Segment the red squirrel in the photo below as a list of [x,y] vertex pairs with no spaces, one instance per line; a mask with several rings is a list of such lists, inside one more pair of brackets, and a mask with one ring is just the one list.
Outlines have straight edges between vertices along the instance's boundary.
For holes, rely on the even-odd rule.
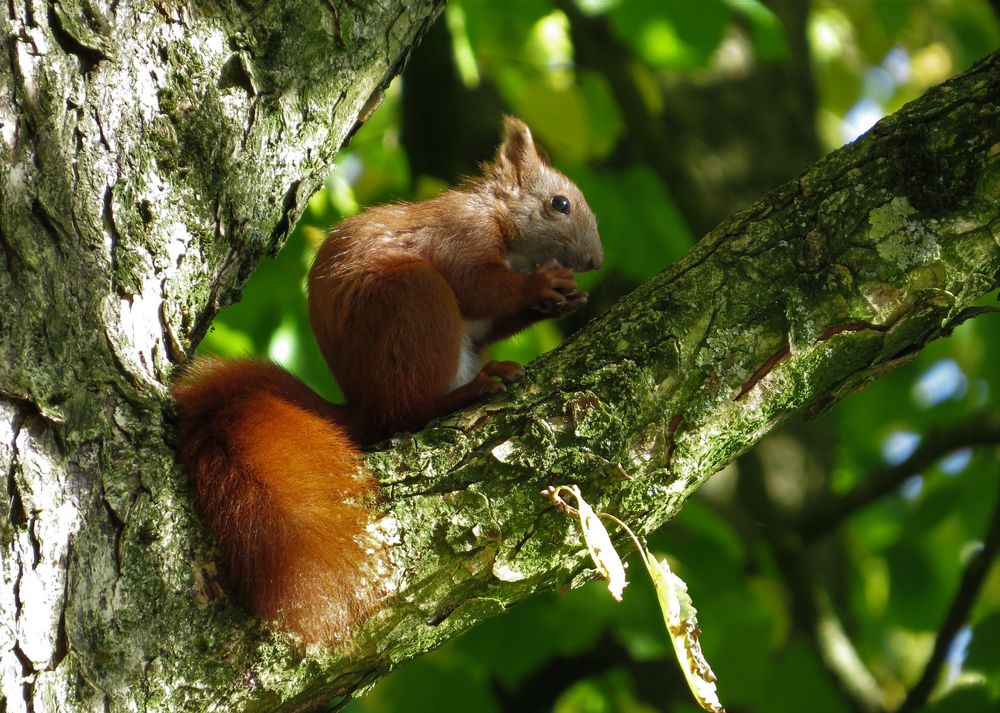
[[377,520],[377,482],[359,467],[360,449],[401,431],[417,431],[430,421],[504,388],[523,371],[516,363],[491,361],[479,368],[479,353],[491,342],[507,337],[546,317],[559,317],[582,307],[587,299],[574,282],[573,273],[596,269],[604,261],[595,218],[577,185],[553,167],[523,121],[505,116],[502,142],[493,161],[482,166],[482,175],[427,201],[376,206],[335,226],[320,248],[307,280],[311,324],[323,354],[346,397],[347,405],[332,405],[279,365],[253,360],[198,359],[185,370],[172,389],[178,404],[178,445],[181,464],[193,482],[198,508],[214,535],[234,589],[254,613],[300,635],[307,642],[345,640],[354,623],[371,613],[383,594],[389,559],[370,526]]

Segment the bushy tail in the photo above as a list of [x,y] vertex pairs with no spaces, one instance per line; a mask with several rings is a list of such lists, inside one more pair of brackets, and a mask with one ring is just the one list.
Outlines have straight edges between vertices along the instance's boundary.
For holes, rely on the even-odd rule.
[[193,482],[200,511],[215,536],[232,581],[239,594],[257,614],[301,635],[308,641],[343,640],[353,624],[371,611],[380,591],[379,580],[386,576],[383,551],[368,532],[376,490],[374,479],[359,470],[359,452],[335,417],[337,410],[290,373],[273,364],[251,360],[198,359],[184,373],[172,390],[179,405],[178,441],[181,463]]

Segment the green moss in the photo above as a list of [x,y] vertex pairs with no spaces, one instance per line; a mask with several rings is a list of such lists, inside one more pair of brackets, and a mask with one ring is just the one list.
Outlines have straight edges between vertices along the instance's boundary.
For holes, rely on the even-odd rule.
[[[180,147],[172,124],[164,116],[159,116],[152,121],[147,132],[148,146],[158,167],[165,172],[172,173],[180,167]],[[177,108],[173,92],[165,91],[160,94],[160,106],[169,114],[176,113]]]
[[928,228],[925,224],[913,221],[912,217],[918,213],[905,197],[897,196],[888,203],[869,212],[870,236],[880,257],[893,267],[901,271],[906,271],[915,266],[928,264],[940,258],[941,248],[936,236]]
[[142,276],[145,272],[146,262],[134,249],[119,244],[114,251],[114,260],[112,266],[112,275],[116,291],[132,295],[142,293]]

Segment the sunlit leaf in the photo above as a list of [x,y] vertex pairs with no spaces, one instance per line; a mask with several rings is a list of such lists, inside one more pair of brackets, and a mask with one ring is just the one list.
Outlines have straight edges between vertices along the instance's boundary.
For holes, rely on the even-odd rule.
[[778,17],[760,0],[725,0],[726,5],[736,14],[742,16],[750,23],[754,45],[758,58],[772,60],[788,57],[789,51],[784,30]]
[[215,322],[199,346],[199,354],[215,354],[228,357],[241,357],[254,353],[254,347],[253,340],[245,333],[221,321]]
[[621,40],[627,44],[646,62],[655,67],[678,69],[704,66],[723,38],[732,14],[722,0],[702,0],[696,3],[685,0],[659,0],[655,3],[627,0],[613,8],[608,14],[614,29]]
[[466,21],[465,10],[460,2],[452,2],[445,7],[445,18],[452,41],[452,46],[455,63],[461,78],[466,87],[473,88],[479,85],[480,77],[479,67],[466,28]]
[[[716,693],[716,678],[701,649],[699,628],[695,609],[688,593],[686,583],[674,574],[665,560],[659,560],[652,555],[625,524],[609,514],[601,514],[616,523],[632,538],[640,552],[652,580],[667,631],[672,642],[675,654],[689,687],[700,706],[711,713],[725,713]],[[608,581],[608,588],[614,598],[621,602],[623,589],[626,585],[624,568],[605,528],[576,485],[566,486],[548,487],[543,493],[564,512],[576,515],[579,519],[590,554],[598,570]],[[575,513],[562,497],[564,493],[572,494],[577,503]]]
[[584,499],[577,485],[570,486],[557,486],[546,490],[545,493],[556,505],[565,504],[561,499],[563,491],[573,495],[577,503],[576,514],[591,557],[598,571],[608,582],[608,589],[614,599],[620,602],[622,598],[622,592],[627,583],[624,565],[610,539],[608,532],[593,509]]
[[674,646],[675,653],[690,689],[703,709],[715,713],[725,713],[718,698],[715,675],[703,654],[700,641],[701,630],[698,625],[697,613],[687,589],[686,583],[674,574],[665,560],[658,560],[648,552],[643,552],[644,560],[655,587],[666,626]]

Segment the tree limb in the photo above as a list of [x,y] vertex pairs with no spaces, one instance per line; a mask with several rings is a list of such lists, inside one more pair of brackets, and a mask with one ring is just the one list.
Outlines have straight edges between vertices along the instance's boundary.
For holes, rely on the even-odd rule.
[[960,584],[936,637],[932,653],[919,679],[898,709],[896,713],[909,713],[920,709],[925,705],[938,682],[942,669],[946,663],[949,650],[959,631],[968,621],[970,614],[993,563],[1000,551],[1000,496],[997,502],[981,547],[969,560],[963,573]]
[[894,492],[909,478],[930,466],[945,455],[964,447],[995,444],[1000,442],[1000,420],[995,413],[991,412],[977,415],[960,424],[944,429],[934,430],[928,433],[910,456],[901,463],[886,468],[867,477],[852,490],[841,496],[826,500],[800,518],[799,532],[806,541],[810,541],[835,528],[853,513],[890,493]]

